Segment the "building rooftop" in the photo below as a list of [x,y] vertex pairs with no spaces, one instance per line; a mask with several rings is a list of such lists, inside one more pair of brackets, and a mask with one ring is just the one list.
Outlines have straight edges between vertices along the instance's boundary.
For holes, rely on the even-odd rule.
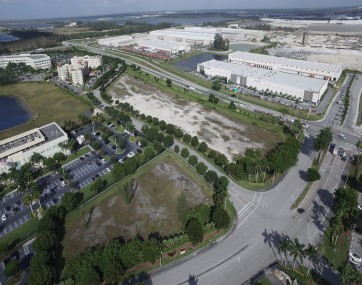
[[258,61],[267,63],[272,64],[276,64],[290,66],[295,66],[303,68],[310,69],[325,71],[330,72],[336,72],[336,73],[340,72],[343,67],[341,65],[337,65],[324,63],[307,61],[287,58],[274,56],[257,54],[237,51],[229,54],[229,59],[236,58],[242,58],[247,60]]
[[149,46],[161,48],[176,48],[188,46],[188,44],[183,42],[170,41],[164,40],[143,40],[145,41],[141,41],[137,44],[140,46],[144,46],[148,47]]
[[208,40],[213,41],[214,39],[214,33],[204,32],[191,32],[187,30],[181,29],[166,29],[164,30],[157,30],[149,32],[150,35],[163,36],[171,36],[196,40]]
[[291,86],[301,89],[319,92],[324,85],[328,81],[319,79],[301,76],[296,75],[277,71],[273,70],[268,70],[249,66],[245,65],[237,64],[221,61],[212,60],[199,64],[205,67],[216,68],[227,70],[232,74],[238,75],[246,77],[250,77],[282,85]]
[[55,123],[51,123],[40,128],[39,129],[44,136],[47,142],[54,140],[63,136],[67,134]]
[[16,55],[10,55],[0,56],[0,59],[12,58],[16,57],[17,58],[21,58],[21,57],[25,58],[38,59],[49,58],[49,56],[45,54],[20,54]]
[[36,128],[18,135],[8,138],[4,140],[0,141],[0,159],[8,156],[15,153],[29,149],[33,147],[42,143],[46,143],[66,135],[62,129],[55,123],[52,123],[47,125],[40,128]]

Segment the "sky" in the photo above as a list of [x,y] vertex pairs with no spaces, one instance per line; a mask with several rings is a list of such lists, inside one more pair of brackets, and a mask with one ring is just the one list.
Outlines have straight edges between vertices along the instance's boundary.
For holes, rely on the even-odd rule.
[[206,9],[256,9],[260,8],[264,9],[275,8],[313,8],[326,7],[349,6],[362,6],[362,0],[264,0],[169,0],[0,0],[0,20],[19,19],[53,18],[58,17],[68,17],[93,15],[116,14],[134,12],[163,11],[191,10]]

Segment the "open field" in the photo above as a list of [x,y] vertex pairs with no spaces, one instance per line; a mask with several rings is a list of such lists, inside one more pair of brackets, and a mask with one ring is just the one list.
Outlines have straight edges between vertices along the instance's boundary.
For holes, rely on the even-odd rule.
[[70,26],[66,26],[62,27],[57,27],[52,30],[54,32],[58,34],[69,34],[85,32],[92,30],[88,27],[80,26],[74,26],[68,27]]
[[126,181],[118,183],[92,201],[71,214],[66,221],[66,235],[63,243],[64,249],[64,256],[68,259],[78,254],[87,248],[100,244],[117,237],[122,237],[127,240],[139,235],[146,238],[153,232],[158,232],[163,236],[169,235],[183,231],[182,225],[177,215],[177,199],[183,193],[190,206],[196,206],[202,203],[210,204],[212,200],[212,190],[200,176],[193,172],[192,168],[176,155],[171,152],[167,152],[140,169],[133,177],[127,180],[132,181],[135,191],[135,195],[129,204],[125,203],[119,190]]
[[275,147],[275,145],[281,141],[279,135],[269,130],[221,114],[198,103],[183,99],[169,93],[161,91],[154,87],[143,83],[142,81],[134,79],[130,75],[125,75],[110,89],[108,89],[110,95],[123,102],[128,102],[142,113],[153,116],[179,127],[184,131],[192,135],[196,135],[202,140],[206,141],[210,147],[224,154],[231,160],[243,153],[246,148],[257,148],[265,152]]
[[53,85],[45,83],[20,83],[1,87],[0,88],[0,95],[13,95],[21,98],[22,100],[32,112],[33,120],[23,125],[0,132],[0,140],[20,133],[55,121],[60,125],[63,125],[64,120],[71,120],[78,121],[78,115],[89,109],[89,106],[73,97],[65,91]]

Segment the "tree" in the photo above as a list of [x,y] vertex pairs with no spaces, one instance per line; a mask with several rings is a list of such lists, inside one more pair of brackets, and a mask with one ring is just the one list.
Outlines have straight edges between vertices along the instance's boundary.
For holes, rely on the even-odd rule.
[[236,109],[236,105],[235,102],[231,101],[230,102],[228,106],[229,109],[235,110]]
[[202,152],[200,153],[205,153],[208,149],[208,147],[206,143],[207,142],[201,142],[198,147],[198,151]]
[[306,254],[309,260],[309,264],[308,269],[306,276],[307,277],[308,277],[311,265],[311,263],[314,263],[318,258],[318,249],[317,247],[310,244],[309,244],[306,250],[305,249],[305,254]]
[[62,204],[65,208],[67,212],[69,212],[73,210],[80,204],[83,199],[84,194],[81,192],[74,193],[70,192],[66,192],[62,198]]
[[163,141],[165,147],[171,147],[174,143],[174,139],[172,135],[169,135],[165,136],[165,137]]
[[184,147],[185,148],[182,148],[181,152],[181,156],[185,159],[187,159],[188,158],[190,154],[188,149]]
[[229,41],[228,39],[224,39],[221,34],[217,33],[216,33],[214,37],[213,46],[214,49],[216,50],[223,51],[227,51],[229,48]]
[[166,85],[171,88],[172,86],[172,80],[170,79],[166,79]]
[[180,149],[178,145],[175,145],[174,148],[175,153],[179,153]]
[[194,218],[191,218],[187,223],[185,229],[187,235],[189,239],[194,245],[200,243],[203,239],[203,230],[201,225],[198,219]]
[[155,238],[151,238],[149,239],[143,243],[143,251],[145,260],[150,262],[153,263],[159,258],[160,254],[161,246],[160,242],[156,239]]
[[[281,240],[279,244],[279,248],[280,252],[284,254],[285,260],[286,262],[287,260],[287,252],[290,250],[291,246],[291,241],[287,238],[285,238]],[[283,264],[283,258],[282,260],[282,266]]]
[[195,166],[198,162],[198,160],[196,156],[195,155],[191,155],[188,160],[188,162],[191,166]]
[[225,167],[227,165],[228,161],[227,157],[223,154],[220,154],[215,157],[215,161],[216,165],[223,167]]
[[305,246],[302,244],[298,242],[300,241],[296,238],[295,237],[294,242],[291,243],[290,252],[293,258],[293,272],[295,269],[295,267],[297,259],[298,259],[299,257],[301,264],[305,255],[304,250],[304,248]]
[[360,140],[356,143],[356,147],[359,153],[360,153],[360,152],[362,149],[362,140]]
[[49,256],[44,252],[37,252],[37,254],[32,257],[30,262],[30,266],[29,285],[50,285],[54,283],[52,281],[54,276],[54,272],[49,264]]
[[340,278],[342,282],[343,285],[347,285],[354,284],[354,282],[357,284],[361,284],[362,280],[362,276],[361,273],[356,270],[352,267],[350,263],[346,262],[342,267],[340,271]]
[[333,137],[332,129],[329,127],[321,130],[319,134],[317,136],[314,142],[314,147],[319,151],[323,150],[327,150],[329,146],[332,141]]
[[191,135],[187,134],[184,134],[183,139],[184,142],[189,143],[190,143],[192,138]]
[[166,132],[169,134],[174,134],[176,128],[175,125],[171,124],[167,124],[166,127]]
[[212,89],[217,91],[221,91],[220,90],[222,86],[221,83],[217,80],[214,80],[212,83]]
[[43,161],[44,157],[40,154],[36,152],[30,157],[30,162],[34,165],[38,165],[41,164],[39,163]]
[[3,272],[5,276],[9,277],[14,275],[18,272],[19,268],[19,264],[17,258],[13,259],[5,265],[4,271]]
[[219,97],[218,97],[213,94],[209,94],[209,96],[208,101],[214,103],[214,104],[218,104],[219,100]]
[[307,176],[309,181],[312,182],[319,180],[321,177],[321,176],[318,170],[314,168],[309,168],[307,171]]
[[199,137],[195,136],[194,137],[193,136],[191,140],[191,144],[193,147],[197,147],[199,144],[198,138]]
[[212,170],[208,170],[205,174],[204,177],[207,182],[211,184],[215,183],[218,179],[218,176],[216,172]]
[[204,175],[208,169],[207,167],[203,162],[199,162],[196,166],[196,168],[197,172],[201,175]]
[[216,207],[213,212],[212,216],[212,220],[215,224],[215,226],[217,230],[228,227],[230,223],[230,218],[227,212],[221,207]]
[[215,158],[217,154],[215,150],[210,150],[209,154],[208,155],[209,158],[214,159]]

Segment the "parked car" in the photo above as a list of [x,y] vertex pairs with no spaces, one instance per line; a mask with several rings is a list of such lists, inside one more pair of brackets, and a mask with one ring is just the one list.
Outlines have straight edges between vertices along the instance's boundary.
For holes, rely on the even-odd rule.
[[131,158],[131,157],[135,156],[135,153],[133,152],[129,152],[127,155],[127,157]]
[[2,222],[3,221],[6,221],[7,217],[6,213],[5,215],[4,213],[1,217]]
[[346,139],[345,135],[343,134],[339,134],[338,136],[344,140]]
[[360,264],[362,262],[362,258],[357,255],[357,254],[350,252],[349,254],[349,258],[350,262],[354,263],[355,264]]

